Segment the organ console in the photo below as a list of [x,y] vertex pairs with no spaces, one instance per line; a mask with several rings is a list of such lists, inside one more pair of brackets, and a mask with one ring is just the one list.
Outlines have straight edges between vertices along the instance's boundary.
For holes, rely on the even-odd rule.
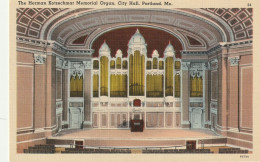
[[131,133],[132,132],[143,132],[144,125],[144,121],[142,119],[140,120],[130,120]]
[[189,150],[195,150],[196,148],[196,141],[190,140],[192,141],[186,141],[186,149]]

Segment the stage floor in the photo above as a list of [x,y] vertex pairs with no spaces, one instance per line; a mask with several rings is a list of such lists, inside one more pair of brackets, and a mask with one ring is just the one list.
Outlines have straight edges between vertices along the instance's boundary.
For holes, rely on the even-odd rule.
[[88,129],[84,130],[65,130],[60,132],[52,137],[48,138],[48,141],[54,144],[70,143],[69,141],[77,140],[81,139],[85,141],[85,145],[92,146],[105,146],[103,147],[112,146],[122,146],[120,147],[129,146],[168,146],[185,145],[185,140],[207,140],[223,138],[223,137],[216,135],[212,131],[204,129],[190,129],[192,130],[186,129],[146,129],[142,132],[131,132],[129,129],[125,130],[112,129],[108,130],[104,129]]
[[90,139],[177,139],[198,138],[206,138],[219,137],[211,131],[209,130],[193,129],[189,130],[179,129],[146,129],[142,132],[132,132],[129,130],[119,130],[115,129],[111,130],[102,129],[104,130],[98,129],[91,129],[87,130],[67,130],[59,132],[54,138],[63,139],[77,138]]

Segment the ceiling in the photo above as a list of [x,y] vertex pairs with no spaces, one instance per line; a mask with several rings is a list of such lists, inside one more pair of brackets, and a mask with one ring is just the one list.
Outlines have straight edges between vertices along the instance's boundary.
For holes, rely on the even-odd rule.
[[106,33],[113,30],[130,27],[137,28],[149,28],[163,31],[168,33],[178,39],[182,45],[183,50],[192,50],[196,51],[209,49],[215,46],[220,42],[229,42],[252,39],[253,29],[253,12],[251,8],[234,8],[230,9],[218,8],[192,9],[107,9],[88,9],[84,8],[78,9],[41,8],[19,8],[17,11],[17,36],[29,37],[33,39],[54,40],[65,47],[73,49],[92,49],[95,41],[100,37]]

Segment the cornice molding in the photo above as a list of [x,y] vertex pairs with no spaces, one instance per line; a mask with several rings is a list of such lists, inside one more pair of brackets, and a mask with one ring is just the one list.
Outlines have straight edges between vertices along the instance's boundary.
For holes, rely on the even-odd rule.
[[[50,48],[55,51],[63,53],[66,56],[82,55],[86,55],[91,56],[94,52],[94,50],[92,49],[69,49],[65,47],[64,47],[57,42],[55,41],[50,41],[35,39],[23,37],[17,37],[16,41],[17,43],[28,44],[34,46],[36,46],[46,48]],[[22,46],[16,47],[22,49],[24,48]]]
[[220,50],[224,47],[228,47],[230,48],[240,46],[240,47],[245,46],[249,46],[251,45],[252,47],[253,40],[246,40],[244,41],[228,42],[220,42],[219,45],[216,46],[206,51],[181,51],[181,55],[185,54],[188,55],[210,55],[215,52]]

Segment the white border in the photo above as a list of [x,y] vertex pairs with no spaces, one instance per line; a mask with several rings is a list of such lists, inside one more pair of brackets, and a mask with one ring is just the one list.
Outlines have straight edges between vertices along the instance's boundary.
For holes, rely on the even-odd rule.
[[0,100],[2,108],[0,108],[0,129],[1,127],[0,141],[1,145],[0,150],[1,161],[6,162],[4,161],[9,161],[9,102],[9,78],[9,54],[8,56],[9,50],[9,16],[7,16],[9,12],[9,1],[7,0],[2,0],[0,3],[0,15],[2,23],[1,27],[1,35],[2,39],[0,40],[1,44],[2,58],[0,61],[0,67],[2,76],[6,76],[0,79],[0,87],[1,91],[0,96]]

